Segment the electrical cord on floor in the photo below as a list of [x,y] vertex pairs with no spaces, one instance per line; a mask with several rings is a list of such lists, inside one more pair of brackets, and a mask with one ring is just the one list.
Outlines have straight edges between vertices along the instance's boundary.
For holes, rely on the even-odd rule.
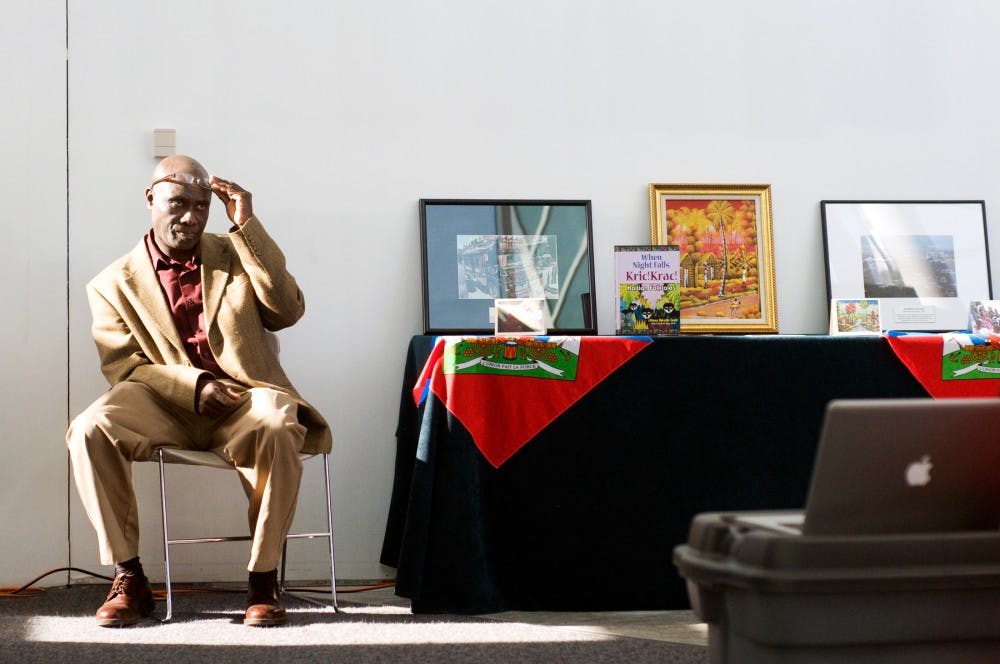
[[0,597],[9,598],[19,598],[35,596],[44,592],[44,588],[31,586],[36,582],[52,574],[63,571],[74,571],[86,574],[113,582],[113,578],[86,570],[74,567],[59,567],[45,572],[29,581],[20,587],[15,588],[11,586],[7,587],[0,587]]
[[[373,584],[373,585],[342,588],[337,588],[337,595],[363,592],[394,587],[395,582],[385,582],[387,583]],[[302,587],[286,587],[285,591],[296,592],[326,594],[330,594],[330,588]]]
[[[75,567],[60,567],[46,571],[19,587],[8,586],[0,588],[0,598],[22,598],[36,596],[45,592],[44,588],[32,585],[38,581],[52,574],[64,571],[73,571],[109,581],[114,581],[112,577]],[[179,588],[174,584],[173,593],[178,594],[211,593],[244,593],[246,590],[213,587]],[[393,587],[395,582],[386,582],[377,584],[337,589],[338,594],[356,593]],[[309,593],[330,594],[330,588],[302,587],[286,587],[285,591]],[[163,600],[167,597],[165,589],[154,589],[154,599]]]

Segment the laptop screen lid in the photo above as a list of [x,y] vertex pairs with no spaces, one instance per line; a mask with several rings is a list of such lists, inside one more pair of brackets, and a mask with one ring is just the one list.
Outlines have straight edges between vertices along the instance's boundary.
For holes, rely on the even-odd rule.
[[943,532],[1000,528],[1000,399],[848,399],[831,401],[826,410],[806,506],[802,533],[808,535],[838,535]]

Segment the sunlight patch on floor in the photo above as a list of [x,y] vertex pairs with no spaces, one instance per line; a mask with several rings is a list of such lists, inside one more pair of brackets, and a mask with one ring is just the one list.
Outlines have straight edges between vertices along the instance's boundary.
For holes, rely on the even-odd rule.
[[664,625],[653,627],[634,626],[626,624],[603,625],[583,623],[579,624],[567,623],[560,628],[579,630],[614,637],[623,637],[647,639],[674,643],[705,646],[708,641],[708,625],[704,623],[683,624],[675,625]]
[[343,619],[330,615],[326,621],[297,624],[291,615],[289,625],[271,629],[251,628],[238,623],[240,613],[218,614],[218,619],[206,618],[204,613],[194,622],[183,622],[184,616],[174,616],[180,621],[164,624],[149,619],[129,628],[115,629],[97,627],[93,617],[72,617],[42,616],[30,618],[24,626],[25,641],[49,642],[156,644],[219,645],[285,646],[295,644],[330,645],[370,644],[375,645],[576,642],[608,641],[616,637],[574,630],[556,629],[546,626],[484,622],[439,623],[426,620],[409,620],[372,612],[370,620],[352,610],[350,618]]
[[485,616],[490,619],[504,622],[537,625],[570,630],[577,630],[614,637],[635,638],[693,645],[706,645],[708,641],[708,625],[698,621],[691,611],[630,611],[608,612],[547,612],[509,611]]

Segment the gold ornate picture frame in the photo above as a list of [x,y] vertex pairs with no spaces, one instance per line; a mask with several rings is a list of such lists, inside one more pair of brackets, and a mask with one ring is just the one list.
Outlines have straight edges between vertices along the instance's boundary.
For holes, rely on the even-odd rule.
[[657,184],[649,184],[651,243],[679,245],[681,253],[681,333],[774,333],[778,332],[770,185],[745,184],[727,185]]

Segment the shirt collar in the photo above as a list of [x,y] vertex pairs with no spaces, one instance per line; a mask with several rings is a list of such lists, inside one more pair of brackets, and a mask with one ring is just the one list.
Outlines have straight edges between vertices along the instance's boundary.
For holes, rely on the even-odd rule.
[[152,228],[145,237],[147,248],[155,270],[167,269],[176,266],[188,269],[194,269],[200,267],[201,263],[200,250],[200,242],[191,258],[185,262],[178,261],[171,258],[161,251],[155,241]]

